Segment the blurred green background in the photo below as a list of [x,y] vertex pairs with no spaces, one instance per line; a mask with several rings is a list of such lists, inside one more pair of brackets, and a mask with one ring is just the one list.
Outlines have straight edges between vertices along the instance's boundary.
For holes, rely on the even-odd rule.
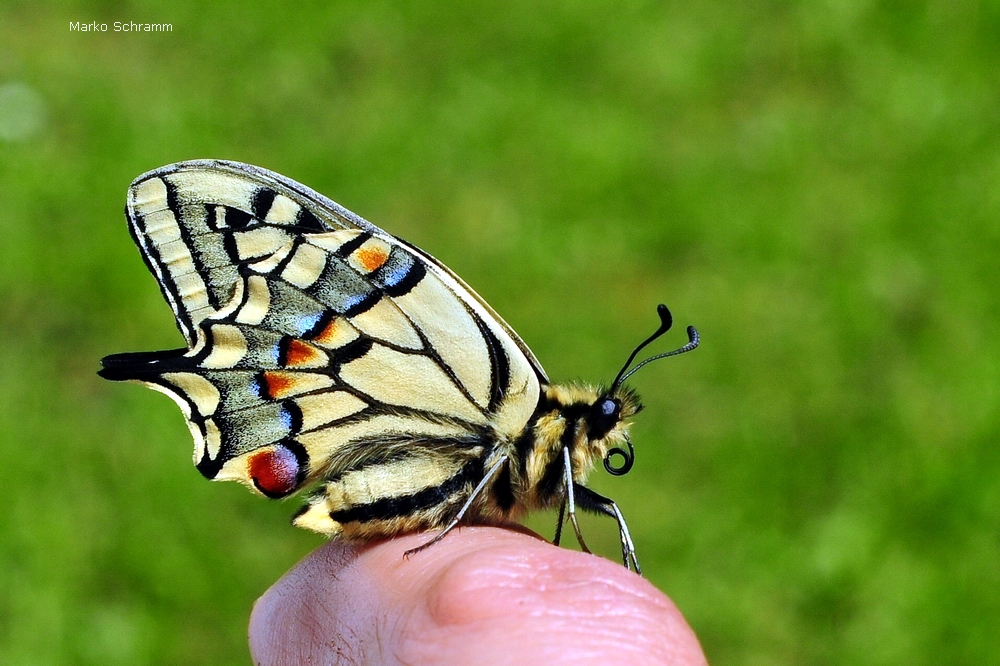
[[[655,303],[669,303],[680,326],[658,348],[681,345],[689,322],[703,333],[700,351],[648,367],[632,381],[649,405],[634,428],[638,464],[626,480],[595,473],[593,487],[616,498],[628,517],[647,576],[677,602],[715,664],[1000,664],[1000,297],[1000,6],[996,3],[825,0],[817,2],[445,2],[257,3],[225,8],[206,2],[7,2],[0,5],[0,446],[0,664],[246,664],[245,629],[253,599],[322,540],[287,524],[299,501],[267,503],[233,484],[207,484],[190,464],[191,439],[173,402],[146,389],[101,382],[94,373],[103,354],[180,346],[170,313],[129,238],[121,212],[128,183],[141,172],[180,159],[215,157],[256,163],[301,181],[439,257],[478,289],[532,346],[553,378],[609,381],[634,344],[656,328]],[[170,22],[168,34],[70,33],[68,22]],[[601,552],[615,558],[617,534],[609,521],[589,520],[584,527]],[[549,535],[555,518],[541,515],[530,524]]]

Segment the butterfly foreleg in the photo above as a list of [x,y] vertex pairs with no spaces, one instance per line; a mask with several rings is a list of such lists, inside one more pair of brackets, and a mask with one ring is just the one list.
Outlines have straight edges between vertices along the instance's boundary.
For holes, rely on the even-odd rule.
[[638,563],[634,545],[628,528],[623,515],[614,501],[595,492],[584,486],[574,483],[575,494],[579,505],[583,510],[612,517],[616,519],[618,526],[624,566],[641,575],[641,569]]
[[[564,500],[572,526],[573,526],[577,539],[582,551],[587,553],[591,552],[584,539],[576,517],[576,505],[574,493],[574,488],[577,484],[573,480],[570,452],[568,447],[563,447],[564,468],[566,483],[566,495]],[[562,522],[560,519],[560,529]]]
[[456,515],[445,527],[439,534],[425,543],[417,547],[404,552],[404,559],[431,546],[445,537],[452,529],[458,525],[473,503],[495,475],[508,460],[508,456],[502,456],[492,465],[472,492],[467,500]]

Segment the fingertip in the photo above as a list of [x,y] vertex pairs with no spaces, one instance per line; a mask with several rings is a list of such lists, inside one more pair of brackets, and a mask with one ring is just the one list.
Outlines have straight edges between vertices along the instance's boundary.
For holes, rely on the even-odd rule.
[[452,644],[454,663],[508,663],[517,659],[543,663],[572,663],[576,666],[608,663],[702,665],[707,663],[696,637],[674,604],[647,580],[606,559],[508,533],[489,547],[472,551],[454,560],[437,578],[426,599],[432,628],[414,639],[417,645],[425,644],[427,657],[442,644]]
[[333,542],[316,550],[267,591],[254,607],[250,627],[251,650],[256,664],[272,666],[307,663],[409,663],[414,664],[552,662],[579,665],[605,663],[705,665],[705,659],[694,635],[672,602],[645,580],[608,560],[555,547],[537,538],[503,528],[469,527],[457,530],[432,547],[404,559],[404,552],[426,542],[427,535],[410,535],[362,547],[352,547]]

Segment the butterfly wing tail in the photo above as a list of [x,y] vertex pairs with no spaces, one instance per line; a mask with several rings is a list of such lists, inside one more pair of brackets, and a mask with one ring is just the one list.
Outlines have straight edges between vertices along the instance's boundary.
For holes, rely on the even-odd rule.
[[114,354],[104,357],[101,361],[102,368],[97,373],[100,377],[113,381],[142,381],[163,372],[162,362],[178,358],[187,353],[187,349],[172,350],[148,352],[134,352]]

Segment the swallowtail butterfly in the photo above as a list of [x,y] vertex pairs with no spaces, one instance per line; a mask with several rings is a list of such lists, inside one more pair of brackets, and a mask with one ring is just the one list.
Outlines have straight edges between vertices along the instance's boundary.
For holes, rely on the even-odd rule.
[[131,233],[173,312],[187,347],[170,351],[117,354],[103,358],[102,378],[141,382],[170,396],[181,407],[194,439],[194,465],[208,479],[239,481],[269,498],[280,498],[312,484],[317,486],[293,520],[296,525],[335,537],[360,540],[443,526],[429,546],[461,521],[499,523],[514,519],[530,509],[559,507],[558,543],[566,513],[584,550],[575,508],[612,516],[618,523],[625,566],[639,570],[631,537],[617,504],[582,485],[598,460],[613,474],[627,473],[635,456],[627,435],[628,419],[641,409],[639,399],[621,383],[646,362],[695,348],[698,332],[688,327],[689,344],[629,368],[639,350],[671,327],[670,311],[659,305],[661,328],[637,348],[609,388],[551,384],[537,359],[512,329],[458,276],[425,252],[389,234],[309,188],[261,168],[233,162],[206,160],[175,163],[142,175],[129,188],[126,211]]

